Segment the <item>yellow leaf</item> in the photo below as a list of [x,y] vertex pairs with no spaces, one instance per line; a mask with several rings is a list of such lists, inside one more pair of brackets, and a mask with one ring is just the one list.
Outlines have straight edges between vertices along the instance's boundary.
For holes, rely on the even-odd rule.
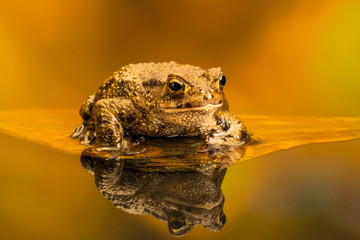
[[[315,143],[341,141],[360,138],[360,118],[354,117],[323,118],[311,117],[290,117],[268,116],[247,116],[245,115],[241,117],[255,141],[255,142],[237,150],[236,160],[229,160],[226,165],[230,165],[238,161],[248,160],[263,155],[280,150],[307,144]],[[80,144],[78,140],[70,137],[74,129],[82,122],[77,110],[65,109],[61,110],[53,109],[34,109],[32,110],[26,110],[4,111],[0,112],[0,131],[10,135],[32,141],[63,151],[73,154],[80,154],[84,151],[86,147]],[[191,163],[185,159],[170,157],[166,158],[163,153],[156,148],[158,142],[150,141],[149,152],[138,155],[131,156],[127,156],[126,159],[133,159],[142,160],[145,167],[162,167],[168,170],[186,166]],[[218,161],[218,165],[224,158],[210,159],[203,154],[197,154],[191,162],[192,167],[211,161]],[[199,160],[194,162],[195,159]]]

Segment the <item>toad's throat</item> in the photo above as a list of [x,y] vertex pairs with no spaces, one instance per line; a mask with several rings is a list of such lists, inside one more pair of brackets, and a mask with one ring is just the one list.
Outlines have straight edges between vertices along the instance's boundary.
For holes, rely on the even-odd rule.
[[167,107],[163,108],[164,112],[169,113],[174,113],[190,111],[206,111],[218,108],[222,106],[222,104],[207,104],[207,105],[191,107],[184,107],[180,108],[176,107]]

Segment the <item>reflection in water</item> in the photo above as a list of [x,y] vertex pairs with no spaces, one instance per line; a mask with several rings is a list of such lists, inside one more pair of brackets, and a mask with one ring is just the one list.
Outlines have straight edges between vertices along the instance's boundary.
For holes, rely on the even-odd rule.
[[[241,198],[248,203],[242,204],[234,203],[231,207],[231,213],[237,220],[236,225],[241,226],[241,231],[233,227],[225,236],[241,235],[246,236],[255,234],[260,239],[268,238],[274,239],[289,238],[289,234],[293,236],[313,236],[319,231],[327,236],[339,236],[338,239],[343,239],[352,234],[358,234],[358,219],[356,213],[357,190],[355,186],[359,182],[356,173],[357,140],[347,144],[341,143],[307,148],[281,153],[284,159],[289,157],[295,159],[282,165],[281,161],[250,163],[246,169],[258,169],[250,175],[242,177],[235,175],[230,178],[230,182],[248,181],[247,188],[253,191],[241,191],[233,194],[236,198],[246,192]],[[166,139],[166,144],[178,147],[178,152],[163,148],[165,142],[158,139],[146,139],[146,151],[139,155],[123,156],[120,159],[125,165],[117,164],[117,168],[124,166],[125,172],[115,170],[113,177],[104,178],[105,174],[98,174],[99,165],[107,165],[114,161],[95,160],[95,157],[106,158],[112,155],[104,153],[92,153],[91,149],[85,150],[83,159],[96,176],[102,176],[103,180],[96,180],[97,184],[110,181],[110,188],[100,184],[99,188],[112,200],[119,196],[124,200],[126,196],[140,196],[143,186],[154,186],[154,189],[144,188],[149,191],[147,198],[157,196],[155,200],[147,200],[147,213],[155,209],[154,204],[160,202],[171,193],[166,181],[182,178],[180,183],[173,180],[174,189],[178,190],[181,186],[195,182],[186,180],[196,178],[220,187],[221,179],[220,172],[230,165],[240,161],[248,160],[284,149],[314,143],[341,141],[360,138],[360,117],[332,118],[261,116],[242,116],[256,142],[248,145],[246,149],[227,149],[228,155],[213,151],[214,156],[209,158],[208,154],[195,151],[201,144],[194,139],[183,139],[184,144],[174,139]],[[14,224],[15,228],[7,227],[6,230],[18,228],[28,234],[28,229],[34,229],[38,236],[53,236],[53,230],[58,224],[49,224],[46,213],[52,208],[55,201],[60,201],[53,218],[62,226],[71,225],[71,233],[84,234],[93,237],[97,234],[119,234],[111,226],[96,215],[97,210],[78,222],[79,212],[78,203],[71,201],[70,209],[76,209],[70,222],[67,214],[62,214],[60,209],[69,204],[61,198],[43,198],[43,191],[44,187],[49,186],[47,194],[53,196],[54,188],[53,175],[48,183],[44,183],[44,173],[49,174],[48,167],[59,163],[43,159],[45,171],[28,171],[34,168],[33,164],[18,172],[20,178],[14,178],[10,167],[19,171],[19,166],[25,166],[22,161],[5,161],[16,156],[8,151],[2,151],[5,155],[2,168],[11,185],[4,189],[4,202],[8,201],[13,207],[7,208],[2,217],[5,227]],[[30,110],[0,111],[0,132],[31,141],[72,154],[81,154],[86,147],[72,140],[69,135],[78,122],[76,110],[32,109]],[[139,172],[143,171],[144,178],[149,180],[144,184],[133,176],[133,181],[139,181],[134,191],[118,192],[122,183],[129,182],[130,171],[136,176],[140,176]],[[19,189],[24,190],[23,195],[30,199],[24,206],[22,199],[16,200],[10,196],[23,196],[18,194]],[[29,173],[30,179],[39,181],[18,182],[22,177],[23,172]],[[129,227],[127,233],[132,232],[132,227],[140,224],[136,221],[130,224],[122,225],[122,229]],[[73,224],[85,220],[90,224],[81,231],[84,226]],[[101,227],[104,231],[87,231],[94,226]],[[330,151],[329,146],[340,146],[341,150]],[[72,164],[70,169],[66,168],[66,174],[77,170]],[[63,179],[62,168],[58,168],[57,177]],[[67,189],[67,184],[58,182],[56,186]],[[314,155],[310,162],[307,158],[302,159],[305,154]],[[242,208],[246,210],[241,218],[236,217]],[[171,226],[181,228],[182,223],[174,222]],[[79,192],[79,199],[89,197]],[[44,216],[33,220],[28,216]],[[203,220],[197,224],[210,225]],[[191,198],[186,198],[187,201],[180,199],[184,203],[190,202]],[[203,193],[200,186],[195,189],[200,189],[199,198]],[[187,173],[180,177],[179,170]],[[297,191],[296,186],[301,186],[302,191]],[[66,161],[59,166],[68,166]],[[323,158],[316,158],[320,152]],[[156,176],[152,182],[149,176]],[[159,183],[156,193],[156,179]],[[62,233],[68,235],[69,229]],[[193,174],[198,177],[184,176]],[[264,197],[270,201],[261,201]],[[294,205],[294,199],[300,203]],[[192,209],[201,209],[192,205]],[[48,232],[43,231],[45,225]],[[25,217],[19,216],[20,211]],[[189,206],[183,204],[184,209]],[[267,160],[273,159],[270,155]]]
[[[205,172],[212,171],[212,169],[223,169],[241,160],[245,155],[247,148],[257,144],[257,142],[252,142],[244,145],[236,146],[223,146],[214,148],[212,145],[208,145],[200,138],[195,137],[191,138],[180,137],[178,138],[146,138],[146,143],[142,143],[138,145],[134,145],[129,149],[130,153],[139,152],[139,154],[133,154],[127,155],[127,152],[109,151],[104,150],[100,151],[94,146],[85,149],[82,154],[90,157],[113,158],[117,157],[125,160],[125,165],[129,168],[145,171],[198,171]],[[137,138],[133,138],[134,142],[136,142]]]
[[105,158],[100,156],[88,155],[89,151],[84,151],[81,157],[81,162],[86,170],[95,176],[95,183],[100,192],[117,207],[128,213],[135,214],[149,214],[163,221],[168,222],[168,227],[171,234],[178,236],[185,235],[196,225],[202,225],[207,229],[211,231],[221,231],[227,219],[223,213],[224,197],[220,187],[226,172],[226,167],[200,167],[198,171],[194,170],[190,171],[183,168],[182,171],[143,171],[136,169],[136,165],[127,164],[131,160],[117,157],[115,158]]
[[[197,175],[197,177],[184,176],[181,185],[178,181],[175,186],[181,186],[195,182],[192,180],[187,183],[187,178],[202,178],[215,184],[217,179],[217,187],[220,187],[221,179],[219,172],[237,162],[251,159],[281,150],[303,145],[314,143],[341,141],[360,138],[360,117],[321,118],[313,117],[241,116],[252,135],[253,143],[241,148],[231,148],[211,151],[212,157],[206,152],[201,152],[201,140],[196,138],[188,139],[166,139],[166,141],[158,139],[146,139],[146,151],[138,155],[113,157],[111,153],[101,152],[94,152],[91,148],[84,150],[84,146],[77,141],[72,141],[69,135],[78,122],[76,110],[36,109],[29,110],[0,111],[0,132],[31,141],[69,153],[76,154],[83,152],[83,159],[94,159],[89,162],[89,166],[94,166],[98,164],[107,165],[113,161],[95,160],[95,158],[105,159],[110,157],[122,161],[123,165],[118,164],[117,168],[124,166],[125,172],[118,170],[113,178],[108,177],[96,183],[113,180],[112,186],[105,189],[118,189],[121,183],[129,171],[143,171],[144,176],[157,176],[152,183],[145,183],[150,186],[155,186],[156,180],[163,181],[165,191],[169,196],[170,190],[166,184],[170,179],[181,178],[177,171],[186,171],[185,175]],[[151,196],[156,196],[157,200],[148,201],[145,210],[157,202],[165,201],[165,194],[154,195],[155,190],[146,187],[153,192]],[[203,218],[203,222],[192,220],[191,225],[202,224],[209,228],[216,229],[216,224],[212,225]],[[174,221],[170,226],[182,229],[181,221]],[[184,209],[190,207],[183,203],[189,203],[192,198],[187,198],[181,202]],[[204,199],[201,187],[196,188],[200,190],[198,197]],[[119,193],[112,195],[107,192],[106,196],[126,196]],[[92,167],[95,176],[100,176],[97,172],[97,167]],[[220,223],[224,222],[225,218],[217,214]],[[99,185],[101,190],[105,193],[104,186]],[[199,209],[194,204],[191,209]],[[153,211],[152,215],[161,217]],[[284,170],[280,175],[288,174]],[[177,189],[176,193],[181,192],[174,186],[173,189]],[[143,146],[141,148],[132,152],[141,151]],[[175,215],[174,219],[182,219]],[[144,191],[138,186],[138,191]],[[183,189],[192,189],[188,186]],[[164,145],[169,146],[165,150]],[[115,179],[120,180],[114,183]],[[148,209],[146,213],[151,213]],[[163,215],[163,219],[168,220]],[[128,193],[128,197],[132,195]]]

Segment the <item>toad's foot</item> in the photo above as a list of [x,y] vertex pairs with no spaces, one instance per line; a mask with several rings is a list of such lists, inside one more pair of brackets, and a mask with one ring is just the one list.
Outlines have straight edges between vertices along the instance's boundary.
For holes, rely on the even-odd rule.
[[142,137],[132,137],[128,136],[123,139],[123,141],[116,146],[101,146],[94,149],[98,152],[105,151],[110,152],[112,156],[108,159],[113,159],[119,157],[117,156],[126,155],[135,155],[143,153],[146,149],[147,148],[141,148],[141,145],[145,143],[145,137],[141,136]]
[[111,160],[115,159],[117,160],[121,159],[121,156],[124,156],[137,155],[142,153],[145,152],[146,148],[144,148],[138,151],[123,151],[119,149],[109,148],[97,148],[96,151],[106,151],[110,152],[111,156],[106,159],[107,160]]
[[96,136],[95,130],[93,124],[81,124],[76,128],[74,132],[71,136],[73,138],[78,138],[80,139],[80,143],[86,146],[88,146],[95,142]]
[[197,151],[199,153],[209,153],[209,156],[220,155],[225,151],[226,152],[230,149],[242,146],[250,142],[250,137],[247,133],[246,131],[243,131],[236,135],[222,133],[220,134],[213,133],[215,134],[209,134],[202,137],[205,141],[205,143],[200,146]]
[[[226,111],[219,110],[219,111],[215,113],[213,118],[208,123],[207,129],[209,129],[209,132],[204,132],[201,136],[205,141],[208,145],[208,150],[212,150],[214,149],[221,148],[224,146],[230,146],[234,147],[243,145],[251,140],[247,133],[245,125],[242,122],[238,117]],[[202,150],[203,152],[206,150]]]
[[250,137],[246,131],[243,131],[239,129],[237,129],[232,132],[226,132],[218,134],[214,133],[215,134],[209,134],[207,139],[205,141],[209,144],[207,145],[218,146],[241,146],[250,141]]

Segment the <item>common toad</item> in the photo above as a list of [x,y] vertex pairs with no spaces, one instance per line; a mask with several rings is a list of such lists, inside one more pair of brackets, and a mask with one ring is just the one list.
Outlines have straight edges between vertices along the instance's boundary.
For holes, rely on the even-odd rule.
[[174,62],[148,63],[130,64],[121,68],[106,80],[95,93],[86,100],[81,107],[80,112],[83,122],[75,131],[72,136],[80,138],[82,144],[89,145],[95,141],[99,148],[127,149],[129,145],[128,136],[170,137],[177,136],[201,136],[209,143],[224,145],[233,144],[242,144],[249,140],[245,126],[239,118],[229,112],[228,104],[223,91],[226,79],[220,68],[212,68],[204,70],[197,66],[178,64]]

